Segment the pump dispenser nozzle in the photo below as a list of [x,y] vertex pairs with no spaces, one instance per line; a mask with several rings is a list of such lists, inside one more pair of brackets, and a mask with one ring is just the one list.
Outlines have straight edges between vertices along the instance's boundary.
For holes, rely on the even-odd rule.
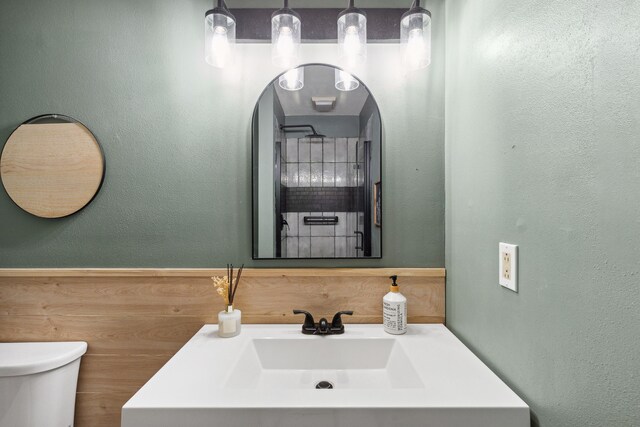
[[390,287],[390,291],[393,292],[399,292],[399,287],[397,283],[397,275],[393,275],[388,278],[392,279],[392,283]]

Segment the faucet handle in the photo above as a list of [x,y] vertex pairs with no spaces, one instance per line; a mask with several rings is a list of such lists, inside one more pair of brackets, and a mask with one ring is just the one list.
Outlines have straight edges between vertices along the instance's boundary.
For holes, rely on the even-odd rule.
[[344,328],[341,315],[353,315],[353,311],[349,310],[347,311],[340,311],[335,314],[332,320],[332,321],[331,325],[332,329],[342,329]]
[[303,332],[306,328],[306,330],[315,330],[316,328],[315,321],[313,317],[309,312],[304,310],[294,309],[292,314],[304,314],[305,318],[303,326]]

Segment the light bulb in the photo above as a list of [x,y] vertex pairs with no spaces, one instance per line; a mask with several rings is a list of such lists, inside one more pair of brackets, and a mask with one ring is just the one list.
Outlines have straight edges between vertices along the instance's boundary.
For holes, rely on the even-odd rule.
[[358,32],[358,28],[355,26],[348,26],[345,32],[345,35],[343,47],[344,53],[347,57],[353,58],[360,54],[362,47],[359,36]]
[[290,58],[293,56],[295,49],[293,38],[293,33],[290,27],[285,26],[280,28],[279,35],[276,48],[279,56],[286,58]]
[[221,68],[225,66],[230,56],[230,46],[228,38],[228,32],[226,28],[221,26],[216,26],[213,31],[211,46],[211,56],[214,66]]
[[296,88],[297,84],[297,74],[294,69],[290,71],[288,71],[285,75],[285,81],[286,89],[290,90],[294,90]]
[[406,52],[405,52],[407,63],[413,68],[419,67],[424,59],[425,51],[425,43],[424,36],[422,28],[418,28],[410,30],[408,39]]

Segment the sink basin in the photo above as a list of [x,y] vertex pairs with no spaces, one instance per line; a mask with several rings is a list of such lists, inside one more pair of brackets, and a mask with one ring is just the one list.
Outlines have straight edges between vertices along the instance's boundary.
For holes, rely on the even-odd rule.
[[469,427],[530,427],[529,407],[449,331],[440,324],[419,325],[411,324],[406,335],[394,336],[385,334],[381,325],[347,325],[344,335],[324,336],[302,335],[298,325],[243,325],[242,334],[233,338],[218,338],[216,325],[206,325],[123,406],[121,427],[295,427],[371,427],[395,425],[406,427]]
[[287,389],[314,389],[322,381],[328,382],[332,389],[360,389],[385,390],[424,387],[410,360],[394,338],[361,338],[331,339],[331,337],[317,337],[313,340],[298,339],[261,338],[250,340],[242,352],[237,364],[231,371],[225,387],[232,389],[262,389],[266,390]]

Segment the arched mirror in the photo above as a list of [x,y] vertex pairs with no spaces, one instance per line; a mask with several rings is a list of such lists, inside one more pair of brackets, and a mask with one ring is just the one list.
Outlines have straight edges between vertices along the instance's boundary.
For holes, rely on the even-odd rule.
[[255,107],[252,124],[253,230],[253,259],[350,258],[380,258],[382,254],[382,208],[381,148],[382,137],[380,112],[374,98],[363,82],[346,72],[330,65],[309,64],[285,72],[273,80],[264,90]]

